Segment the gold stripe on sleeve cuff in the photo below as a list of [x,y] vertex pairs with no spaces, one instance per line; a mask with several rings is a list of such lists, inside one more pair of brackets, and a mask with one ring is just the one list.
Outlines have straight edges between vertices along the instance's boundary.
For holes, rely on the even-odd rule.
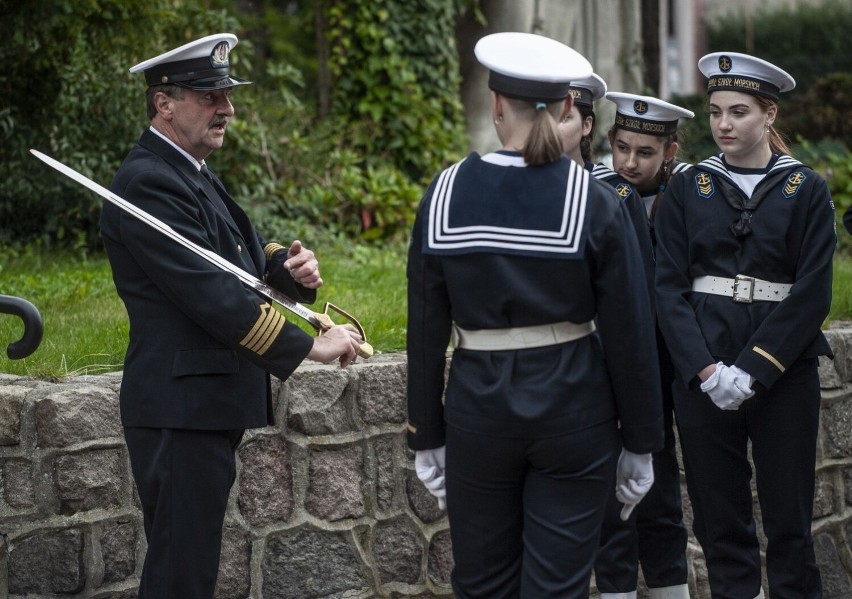
[[278,243],[272,242],[267,244],[264,248],[264,253],[267,260],[271,259],[273,254],[279,250],[283,249],[285,250],[288,248]]
[[769,353],[758,346],[754,346],[751,350],[766,359],[770,362],[783,373],[786,371],[785,367],[773,356]]
[[249,350],[259,355],[263,355],[277,338],[281,331],[286,321],[283,315],[276,310],[271,304],[262,304],[260,307],[260,315],[257,319],[249,332],[239,343]]

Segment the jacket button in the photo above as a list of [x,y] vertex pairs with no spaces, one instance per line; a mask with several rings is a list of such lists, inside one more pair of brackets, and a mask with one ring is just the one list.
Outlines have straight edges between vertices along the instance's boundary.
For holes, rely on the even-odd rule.
[[238,244],[237,247],[238,252],[242,253],[242,248],[240,244]]

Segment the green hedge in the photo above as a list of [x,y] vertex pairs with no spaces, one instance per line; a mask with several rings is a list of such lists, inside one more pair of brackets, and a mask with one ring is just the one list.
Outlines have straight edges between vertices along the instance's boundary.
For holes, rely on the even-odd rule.
[[[100,199],[51,171],[29,154],[30,147],[41,150],[106,186],[146,123],[142,78],[128,73],[129,66],[185,42],[218,31],[233,31],[241,40],[232,57],[235,73],[256,83],[234,92],[237,118],[228,132],[225,148],[209,159],[235,197],[270,235],[320,236],[328,230],[369,240],[396,239],[408,233],[415,207],[430,177],[467,146],[458,94],[459,71],[454,39],[455,16],[463,0],[339,0],[266,3],[263,14],[238,12],[234,0],[43,0],[37,3],[18,2],[3,15],[8,34],[0,48],[0,87],[8,92],[0,108],[0,244],[97,248]],[[305,34],[305,24],[320,23],[331,54],[330,113],[319,115],[317,98],[319,61],[316,31]]]

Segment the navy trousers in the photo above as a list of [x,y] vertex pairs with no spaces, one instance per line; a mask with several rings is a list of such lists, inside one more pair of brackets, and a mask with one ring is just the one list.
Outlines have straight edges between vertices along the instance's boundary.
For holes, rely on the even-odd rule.
[[817,358],[801,360],[791,366],[770,391],[756,384],[756,394],[735,411],[720,410],[704,392],[676,386],[674,398],[688,490],[694,513],[693,529],[706,557],[712,599],[752,599],[761,588],[761,564],[751,488],[752,469],[748,459],[750,441],[763,528],[767,539],[766,554],[767,577],[771,599],[816,599],[822,597],[820,573],[816,564],[811,533],[815,479],[816,444],[820,409],[820,392]]
[[675,376],[673,365],[661,337],[658,335],[665,430],[665,445],[662,450],[653,454],[654,484],[626,522],[619,519],[622,506],[614,495],[610,495],[602,528],[600,550],[595,563],[595,580],[598,591],[610,593],[626,593],[637,590],[638,570],[640,563],[646,585],[650,588],[661,588],[686,584],[688,577],[686,554],[688,532],[683,520],[679,465],[677,459],[674,426],[672,388]]
[[124,431],[133,473],[141,503],[148,547],[142,572],[139,590],[139,599],[211,599],[214,595],[220,556],[222,528],[230,489],[235,479],[235,450],[243,434],[242,430],[214,431],[125,427]]
[[594,557],[599,543],[600,526],[608,496],[614,494],[615,469],[621,445],[615,422],[607,422],[591,428],[552,438],[532,439],[483,436],[448,426],[446,437],[447,505],[455,565],[451,578],[457,598],[509,599],[587,598]]

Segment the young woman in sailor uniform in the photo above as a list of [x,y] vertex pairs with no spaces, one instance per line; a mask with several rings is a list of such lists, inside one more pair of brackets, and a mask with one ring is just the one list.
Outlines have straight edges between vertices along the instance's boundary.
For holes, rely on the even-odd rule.
[[579,79],[571,82],[570,93],[573,99],[573,106],[570,112],[559,121],[559,130],[562,138],[565,155],[590,171],[594,168],[594,156],[593,145],[596,121],[596,115],[594,111],[594,103],[603,97],[607,90],[606,82],[596,73],[592,73],[589,77]]
[[[628,512],[654,482],[650,455],[663,446],[661,403],[652,314],[636,238],[625,207],[611,190],[592,181],[588,172],[563,156],[556,123],[570,110],[569,80],[591,74],[590,63],[568,47],[539,35],[500,32],[481,39],[474,50],[479,61],[489,68],[493,118],[503,149],[483,156],[473,153],[438,175],[424,196],[413,231],[408,259],[408,444],[415,452],[415,473],[447,509],[454,554],[453,588],[458,598],[586,598],[606,500],[615,491]],[[448,378],[444,373],[451,334],[454,348]]]
[[[688,599],[686,549],[688,534],[683,519],[680,486],[680,469],[677,461],[671,386],[674,380],[674,367],[661,333],[657,327],[657,345],[661,377],[665,431],[665,447],[653,455],[654,485],[635,511],[635,515],[626,521],[619,519],[619,505],[611,500],[602,529],[601,548],[595,566],[595,581],[603,599],[636,599],[640,562],[651,599]],[[658,203],[671,175],[691,166],[675,160],[679,146],[677,134],[679,118],[693,118],[693,112],[653,97],[609,91],[605,97],[616,104],[615,123],[607,134],[612,150],[613,171],[602,164],[595,166],[592,174],[613,186],[624,200],[637,206],[632,212],[637,233],[644,229],[648,238],[643,254],[650,288],[653,294],[654,253],[654,217]]]
[[780,68],[755,57],[731,52],[705,55],[697,64],[708,80],[710,128],[721,153],[672,178],[657,212],[656,310],[677,371],[674,400],[688,489],[694,513],[694,532],[704,551],[713,598],[762,598],[760,554],[751,488],[752,471],[748,454],[750,442],[766,547],[767,577],[771,599],[809,599],[823,596],[811,535],[816,444],[820,405],[818,357],[832,352],[820,329],[831,303],[832,259],[835,246],[834,209],[826,183],[819,175],[790,156],[783,141],[774,130],[779,93],[794,88],[794,79]]

